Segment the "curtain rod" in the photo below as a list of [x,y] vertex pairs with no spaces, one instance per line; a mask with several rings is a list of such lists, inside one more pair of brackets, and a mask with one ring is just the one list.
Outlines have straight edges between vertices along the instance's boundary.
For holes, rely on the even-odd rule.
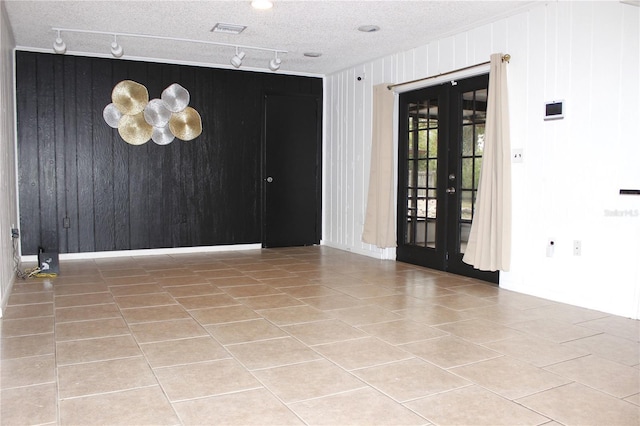
[[[419,82],[459,72],[485,65],[490,64],[490,60],[485,62],[465,67],[431,76],[401,83],[393,84],[387,86],[388,90],[392,90],[394,88]],[[509,63],[512,55],[506,54],[502,56],[502,61]]]

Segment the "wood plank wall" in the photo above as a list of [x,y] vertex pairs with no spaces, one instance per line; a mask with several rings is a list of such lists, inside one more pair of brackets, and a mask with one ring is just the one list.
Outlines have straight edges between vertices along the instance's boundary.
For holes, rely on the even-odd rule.
[[[39,246],[65,253],[220,245],[261,242],[262,207],[261,202],[261,147],[264,94],[274,92],[322,95],[322,78],[316,78],[131,61],[67,56],[19,51],[16,55],[16,68],[19,201],[23,255],[36,254]],[[203,134],[192,141],[176,140],[168,146],[159,146],[151,141],[141,146],[128,145],[103,120],[102,110],[111,100],[111,92],[115,84],[127,78],[147,86],[150,99],[159,98],[163,89],[176,81],[191,92],[190,104],[202,116]],[[63,227],[66,217],[70,227]]]

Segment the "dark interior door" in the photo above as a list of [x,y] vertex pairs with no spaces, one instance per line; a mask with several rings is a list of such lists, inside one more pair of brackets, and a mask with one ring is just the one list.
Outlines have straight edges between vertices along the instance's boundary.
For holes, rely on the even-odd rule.
[[265,96],[265,133],[264,144],[265,158],[263,171],[264,187],[264,208],[263,247],[300,246],[318,244],[320,239],[320,215],[321,197],[320,184],[320,117],[319,98],[315,96],[271,94]]
[[462,262],[467,243],[474,210],[483,151],[487,103],[488,75],[482,75],[401,94],[399,105],[399,167],[398,210],[398,240],[397,259],[411,263],[497,283],[499,277],[497,272],[480,271]]

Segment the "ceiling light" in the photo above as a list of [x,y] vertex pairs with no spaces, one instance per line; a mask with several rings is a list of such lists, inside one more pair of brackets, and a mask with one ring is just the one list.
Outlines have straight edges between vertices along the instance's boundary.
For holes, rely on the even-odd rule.
[[271,9],[273,6],[273,2],[269,0],[254,0],[251,2],[251,6],[256,9],[263,10]]
[[66,51],[66,45],[63,40],[62,40],[60,35],[60,31],[58,31],[57,37],[53,45],[53,48],[56,54],[64,54]]
[[232,58],[230,62],[234,67],[239,68],[242,64],[242,62],[245,56],[245,52],[241,51],[239,52],[237,46],[236,49],[236,53]]
[[211,32],[225,33],[228,34],[239,34],[247,28],[246,26],[235,24],[217,23],[212,27]]
[[376,32],[380,30],[380,27],[375,25],[363,25],[359,27],[358,26],[358,31],[369,33]]
[[322,56],[322,53],[318,52],[305,52],[303,55],[306,57],[316,58]]
[[277,53],[276,51],[275,53],[275,58],[270,61],[269,64],[269,69],[272,71],[277,71],[280,67],[282,61],[278,58]]
[[111,52],[114,57],[119,58],[123,56],[123,50],[122,46],[117,43],[117,37],[118,36],[114,35],[114,40],[111,44]]

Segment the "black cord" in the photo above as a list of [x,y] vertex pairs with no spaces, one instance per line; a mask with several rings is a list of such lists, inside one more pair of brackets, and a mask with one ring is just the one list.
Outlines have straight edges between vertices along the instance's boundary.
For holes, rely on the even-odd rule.
[[32,271],[22,271],[20,267],[21,259],[18,253],[18,238],[13,238],[13,254],[14,266],[15,272],[18,278],[25,279],[31,275],[30,272]]

